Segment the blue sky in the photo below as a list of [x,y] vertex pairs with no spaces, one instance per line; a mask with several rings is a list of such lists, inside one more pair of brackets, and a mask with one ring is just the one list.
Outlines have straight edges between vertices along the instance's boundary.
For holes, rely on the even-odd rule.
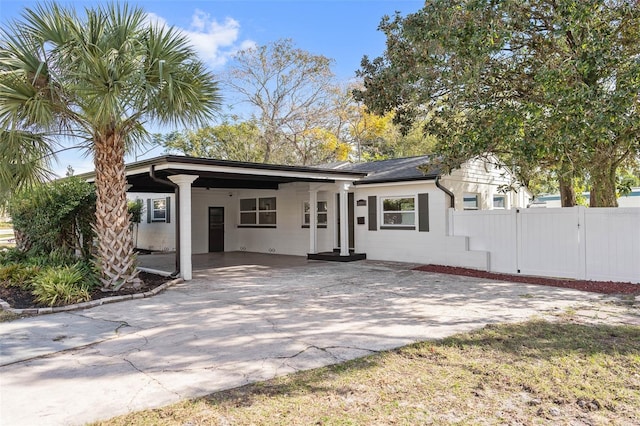
[[[419,0],[261,0],[235,0],[182,1],[178,0],[133,1],[128,1],[143,8],[153,20],[158,20],[180,28],[186,32],[202,59],[210,66],[214,73],[222,73],[235,51],[254,45],[262,45],[284,38],[292,38],[296,47],[334,59],[333,70],[339,81],[347,81],[353,78],[363,55],[378,56],[383,52],[385,45],[384,35],[376,29],[382,17],[399,11],[403,14],[417,11],[424,3]],[[9,20],[19,18],[22,10],[38,3],[30,0],[0,0],[0,25],[5,26]],[[83,157],[77,151],[68,151],[61,155],[55,170],[61,174],[69,164],[79,173],[92,170],[91,160]],[[61,4],[72,6],[80,11],[87,6],[99,4],[95,1],[60,1]],[[162,151],[158,148],[144,157],[160,155]]]

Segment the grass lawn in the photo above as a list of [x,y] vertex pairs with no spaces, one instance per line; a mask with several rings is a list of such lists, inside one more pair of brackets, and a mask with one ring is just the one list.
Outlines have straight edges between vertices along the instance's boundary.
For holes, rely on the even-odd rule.
[[458,335],[442,340],[417,344],[332,366],[298,373],[153,410],[143,411],[112,419],[99,425],[406,425],[429,424],[489,425],[498,424],[522,425],[545,424],[598,425],[640,425],[640,327],[577,324],[566,318],[560,322],[534,321],[512,325],[492,325],[473,333]]

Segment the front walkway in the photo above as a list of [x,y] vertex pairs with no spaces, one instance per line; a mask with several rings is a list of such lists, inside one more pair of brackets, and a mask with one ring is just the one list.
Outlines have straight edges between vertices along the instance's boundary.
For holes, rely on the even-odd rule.
[[[421,340],[439,338],[480,327],[488,323],[520,321],[535,315],[552,312],[559,313],[577,305],[602,306],[603,296],[569,290],[412,271],[406,265],[367,261],[346,264],[318,262],[267,255],[270,265],[254,261],[238,265],[231,261],[236,255],[228,257],[230,264],[218,268],[197,270],[192,281],[181,283],[152,298],[133,300],[78,311],[39,316],[0,324],[0,425],[79,424],[169,403],[297,371],[335,363]],[[276,266],[296,260],[299,266]]]

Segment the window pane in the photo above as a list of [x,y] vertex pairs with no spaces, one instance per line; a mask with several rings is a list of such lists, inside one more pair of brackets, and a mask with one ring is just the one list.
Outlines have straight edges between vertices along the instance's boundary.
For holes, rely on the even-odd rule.
[[256,214],[254,213],[241,213],[240,216],[240,223],[243,224],[256,224]]
[[317,204],[317,210],[319,213],[322,212],[327,212],[327,202],[325,201],[319,201]]
[[157,221],[164,221],[166,218],[166,200],[164,199],[155,199],[157,200],[153,200],[152,220]]
[[259,224],[264,225],[275,225],[276,223],[276,213],[274,212],[260,212],[259,215]]
[[259,209],[262,210],[276,210],[276,198],[274,197],[271,197],[267,198],[260,198],[259,201]]
[[241,199],[240,202],[240,210],[243,211],[252,211],[256,210],[256,199]]
[[383,213],[383,221],[384,225],[404,225],[411,226],[415,225],[415,215],[412,211],[411,213]]
[[494,196],[493,199],[493,207],[496,208],[505,208],[506,201],[505,198],[507,197],[503,196]]
[[415,211],[415,203],[414,198],[398,198],[396,199],[383,199],[383,211]]
[[400,203],[395,199],[384,199],[383,202],[383,210],[386,211],[396,211],[400,210]]
[[309,202],[304,202],[303,207],[303,209],[304,213],[308,213],[310,210],[310,206]]
[[320,225],[327,225],[327,213],[319,213],[318,215],[318,219],[317,223]]
[[310,215],[309,213],[305,213],[304,216],[304,224],[306,225],[310,224]]
[[464,194],[463,199],[463,207],[466,209],[477,209],[478,207],[478,195],[476,194]]

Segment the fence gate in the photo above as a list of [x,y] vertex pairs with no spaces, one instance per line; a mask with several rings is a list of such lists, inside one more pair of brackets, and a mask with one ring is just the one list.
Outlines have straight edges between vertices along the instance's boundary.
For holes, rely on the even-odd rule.
[[581,229],[580,216],[575,208],[564,208],[560,209],[518,209],[517,232],[518,237],[517,246],[518,257],[517,262],[518,272],[527,275],[535,275],[574,278],[582,278],[584,268],[581,259],[580,247]]

